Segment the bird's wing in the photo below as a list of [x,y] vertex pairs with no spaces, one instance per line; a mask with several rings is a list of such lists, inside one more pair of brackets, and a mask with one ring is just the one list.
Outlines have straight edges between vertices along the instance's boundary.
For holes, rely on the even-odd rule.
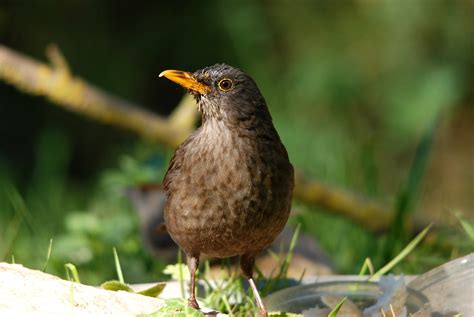
[[165,193],[168,194],[170,187],[174,177],[179,171],[181,167],[182,156],[178,152],[180,148],[178,148],[173,155],[172,159],[171,160],[167,171],[164,177],[162,185]]
[[168,195],[171,185],[174,179],[179,175],[183,160],[186,156],[186,149],[189,144],[194,138],[195,133],[186,140],[180,145],[178,147],[175,151],[171,160],[167,171],[164,177],[162,185],[163,191]]

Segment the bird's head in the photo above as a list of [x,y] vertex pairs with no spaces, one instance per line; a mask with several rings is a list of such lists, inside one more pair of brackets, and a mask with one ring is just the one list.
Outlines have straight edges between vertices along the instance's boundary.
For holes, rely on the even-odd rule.
[[231,122],[248,120],[250,118],[260,118],[271,119],[265,101],[253,79],[245,73],[238,69],[225,64],[218,64],[204,68],[193,73],[189,72],[174,70],[166,70],[161,73],[159,77],[165,77],[174,82],[182,86],[195,96],[199,110],[202,114],[204,120],[211,118]]

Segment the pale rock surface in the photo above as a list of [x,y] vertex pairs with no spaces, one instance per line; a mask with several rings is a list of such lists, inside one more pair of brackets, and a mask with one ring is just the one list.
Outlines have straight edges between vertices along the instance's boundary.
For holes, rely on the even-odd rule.
[[140,314],[152,313],[160,308],[163,303],[162,299],[148,297],[122,291],[115,292],[67,281],[43,272],[29,269],[17,264],[0,263],[0,316],[72,316],[76,317],[95,316],[136,316]]

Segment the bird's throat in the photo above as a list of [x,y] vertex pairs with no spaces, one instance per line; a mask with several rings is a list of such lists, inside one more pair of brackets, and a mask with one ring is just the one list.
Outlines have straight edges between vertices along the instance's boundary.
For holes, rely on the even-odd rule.
[[209,117],[205,120],[203,116],[203,123],[200,134],[202,138],[206,139],[208,143],[213,143],[230,142],[232,138],[233,128],[232,130],[224,120],[213,117]]

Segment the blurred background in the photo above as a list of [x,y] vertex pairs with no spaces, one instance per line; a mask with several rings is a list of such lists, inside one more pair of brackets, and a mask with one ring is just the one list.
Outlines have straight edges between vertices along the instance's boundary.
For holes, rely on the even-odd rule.
[[[194,70],[220,62],[231,64],[251,74],[265,96],[276,125],[295,167],[307,177],[387,205],[399,215],[388,230],[375,232],[328,209],[296,199],[291,224],[301,223],[303,232],[313,237],[332,260],[336,273],[357,274],[366,257],[370,257],[377,268],[387,262],[420,229],[405,230],[400,223],[407,219],[416,218],[436,225],[429,236],[395,271],[410,274],[421,273],[451,259],[473,251],[473,244],[458,218],[474,221],[474,25],[472,1],[293,1],[134,1],[76,1],[2,0],[0,4],[0,44],[45,63],[44,51],[48,44],[55,42],[65,56],[74,74],[110,93],[131,101],[166,117],[184,96],[184,90],[157,76],[164,69]],[[70,262],[77,266],[83,282],[96,284],[115,277],[112,248],[117,247],[127,282],[147,282],[160,278],[166,261],[145,251],[140,235],[137,215],[124,190],[144,182],[160,182],[173,149],[143,139],[131,133],[67,111],[43,98],[19,92],[14,86],[0,81],[0,260],[17,262],[35,268],[43,267],[51,237],[54,243],[47,271],[64,277],[64,264]]]

